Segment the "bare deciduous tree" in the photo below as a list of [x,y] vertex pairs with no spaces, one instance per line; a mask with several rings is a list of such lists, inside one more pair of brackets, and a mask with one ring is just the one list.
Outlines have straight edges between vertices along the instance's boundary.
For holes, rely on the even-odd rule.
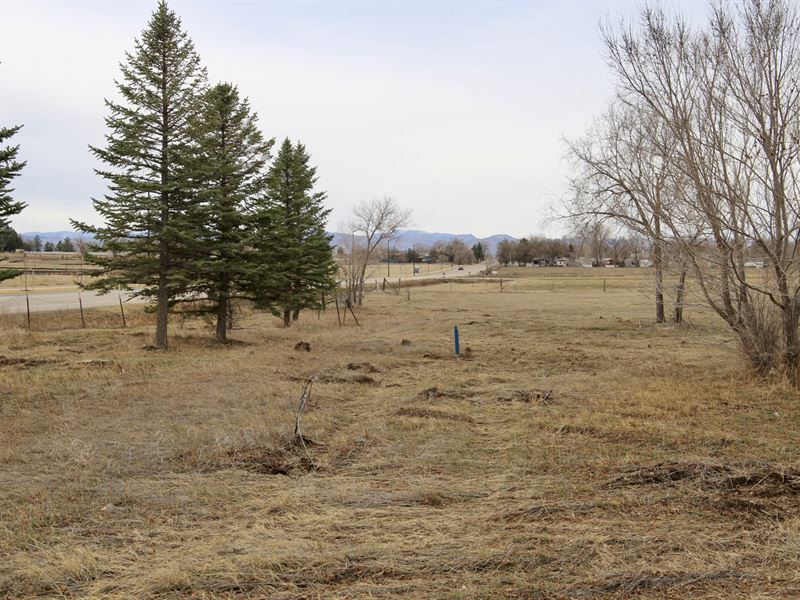
[[[733,329],[753,366],[762,373],[781,366],[796,385],[800,380],[800,262],[797,255],[800,238],[800,23],[797,6],[785,0],[749,0],[738,6],[720,3],[713,7],[707,28],[694,31],[679,17],[669,18],[661,8],[642,8],[639,27],[606,27],[603,32],[610,66],[617,79],[619,101],[631,107],[640,107],[657,123],[648,137],[654,155],[669,158],[666,183],[671,201],[656,211],[663,229],[662,236],[677,245],[708,305]],[[757,255],[769,265],[768,273],[755,276],[745,270],[746,262]]]
[[[656,321],[660,323],[666,321],[664,303],[664,283],[665,259],[672,236],[663,225],[663,214],[670,209],[674,197],[682,192],[683,181],[676,175],[672,161],[674,141],[666,127],[642,105],[632,105],[616,102],[597,120],[593,128],[581,139],[567,140],[568,152],[573,164],[574,173],[570,181],[572,193],[568,203],[567,211],[572,219],[590,224],[598,218],[613,221],[632,233],[649,240],[654,269]],[[691,239],[696,239],[696,231],[684,233]]]
[[362,304],[367,267],[370,260],[380,246],[395,237],[397,231],[409,224],[411,215],[410,210],[401,208],[395,200],[387,195],[381,198],[361,202],[353,208],[353,218],[349,226],[349,232],[353,241],[351,255],[352,265],[349,279],[346,273],[347,289],[347,297],[350,302],[358,305]]

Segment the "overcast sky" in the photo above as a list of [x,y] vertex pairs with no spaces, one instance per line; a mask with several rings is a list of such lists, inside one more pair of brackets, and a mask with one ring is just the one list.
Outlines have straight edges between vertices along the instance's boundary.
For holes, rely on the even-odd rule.
[[[389,194],[413,211],[414,228],[457,233],[525,235],[546,230],[542,222],[553,199],[563,193],[566,173],[562,136],[579,135],[602,108],[611,91],[598,29],[599,22],[636,13],[634,2],[172,2],[209,72],[209,80],[234,82],[259,113],[262,129],[268,137],[298,139],[307,145],[334,210],[328,227],[335,230],[357,201]],[[104,140],[104,97],[112,96],[119,63],[147,22],[156,2],[21,2],[0,0],[0,125],[25,124],[15,141],[28,165],[16,183],[17,197],[30,205],[12,224],[19,231],[69,229],[69,217],[97,222],[89,200],[105,190],[87,146]],[[675,3],[676,10],[705,14],[702,3]]]

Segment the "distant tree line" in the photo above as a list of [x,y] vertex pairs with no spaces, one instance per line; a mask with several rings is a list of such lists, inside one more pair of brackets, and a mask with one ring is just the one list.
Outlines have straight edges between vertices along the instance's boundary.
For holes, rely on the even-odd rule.
[[448,241],[436,241],[429,247],[418,245],[408,249],[404,253],[395,252],[390,255],[390,259],[394,262],[405,262],[412,263],[419,262],[425,257],[432,262],[460,264],[472,264],[476,262],[483,262],[489,255],[488,249],[483,242],[478,242],[471,247],[459,239],[455,238]]
[[89,253],[88,260],[99,267],[100,276],[85,286],[102,293],[123,288],[154,301],[156,317],[155,347],[168,347],[168,313],[181,304],[185,311],[212,315],[216,321],[216,337],[223,342],[231,325],[232,302],[244,298],[282,317],[287,328],[302,310],[321,307],[325,294],[335,287],[336,266],[324,226],[329,210],[324,207],[325,192],[315,191],[317,176],[305,146],[285,139],[273,160],[274,139],[267,139],[258,127],[258,117],[234,84],[224,83],[209,86],[206,71],[178,16],[162,0],[123,65],[117,85],[120,101],[106,100],[106,145],[90,149],[104,165],[97,173],[107,181],[108,192],[92,202],[104,225],[73,221],[76,230],[92,236],[105,253]]
[[471,264],[484,261],[490,255],[483,241],[479,242],[470,247],[460,240],[455,239],[446,242],[442,241],[435,242],[430,247],[418,244],[403,251],[390,248],[382,253],[379,260],[395,263],[444,262],[459,264]]

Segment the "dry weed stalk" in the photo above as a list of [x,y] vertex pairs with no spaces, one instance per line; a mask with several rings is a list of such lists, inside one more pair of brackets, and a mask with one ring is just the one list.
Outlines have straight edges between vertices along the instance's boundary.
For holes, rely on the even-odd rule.
[[295,418],[294,435],[294,440],[296,444],[298,441],[305,451],[308,459],[311,463],[311,457],[306,444],[306,439],[301,432],[301,416],[311,396],[313,384],[318,378],[318,374],[314,374],[306,379],[298,402],[296,407],[294,401],[291,401],[291,407]]

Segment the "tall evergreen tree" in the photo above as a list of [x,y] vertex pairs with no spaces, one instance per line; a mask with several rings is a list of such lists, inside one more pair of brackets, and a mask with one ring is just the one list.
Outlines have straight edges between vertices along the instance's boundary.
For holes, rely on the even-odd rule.
[[249,244],[249,207],[254,203],[257,195],[263,193],[265,168],[274,140],[265,140],[257,125],[257,115],[251,111],[248,99],[240,99],[237,87],[224,83],[212,87],[202,98],[201,109],[193,124],[195,150],[190,167],[199,207],[197,243],[191,265],[195,280],[192,286],[193,295],[207,299],[205,310],[216,315],[216,336],[219,341],[226,341],[232,299],[245,296],[259,268]]
[[258,296],[259,304],[267,306],[277,314],[282,314],[285,327],[289,327],[302,309],[321,308],[323,294],[334,289],[337,266],[333,258],[329,235],[325,232],[325,222],[330,210],[323,206],[327,193],[312,191],[317,181],[316,168],[310,165],[310,158],[303,145],[298,142],[294,147],[288,138],[283,142],[276,158],[267,175],[266,205],[257,213],[254,246],[260,253],[261,263],[270,266],[265,267]]
[[90,151],[107,166],[96,172],[108,181],[108,191],[102,199],[93,199],[94,208],[104,220],[104,225],[99,227],[73,222],[77,230],[95,237],[109,255],[89,255],[89,260],[100,266],[102,276],[85,287],[103,292],[140,285],[133,294],[156,300],[156,320],[155,347],[167,348],[167,330],[169,310],[187,288],[189,282],[185,254],[194,237],[195,206],[186,184],[186,157],[190,140],[190,121],[197,108],[197,99],[205,87],[206,75],[191,40],[182,28],[180,19],[162,0],[152,15],[147,27],[135,42],[135,51],[126,54],[126,62],[120,66],[122,76],[117,86],[122,102],[106,101],[110,114],[105,120],[109,131],[104,148],[92,147]]
[[[13,190],[10,186],[12,180],[18,176],[26,163],[17,161],[19,146],[6,145],[9,139],[20,130],[21,126],[7,128],[0,128],[0,230],[10,230],[10,217],[20,213],[26,207],[26,203],[14,200],[12,194]],[[13,278],[21,274],[20,270],[12,269],[0,269],[0,281]]]
[[18,176],[26,163],[17,161],[19,146],[6,145],[10,139],[20,130],[21,126],[7,128],[0,128],[0,228],[6,229],[9,225],[11,217],[20,213],[27,205],[23,202],[14,200],[12,194],[14,190],[10,186],[12,180]]

